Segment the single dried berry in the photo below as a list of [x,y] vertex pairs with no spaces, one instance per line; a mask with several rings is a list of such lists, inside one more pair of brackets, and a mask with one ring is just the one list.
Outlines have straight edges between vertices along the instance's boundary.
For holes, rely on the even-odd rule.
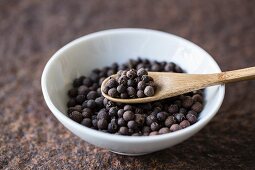
[[144,94],[149,97],[153,96],[155,92],[154,93],[154,88],[151,86],[146,86],[146,88],[144,90]]
[[153,122],[150,127],[152,131],[156,131],[160,129],[160,126],[157,122]]
[[83,125],[87,127],[91,127],[92,126],[92,122],[90,118],[84,118],[81,123]]
[[83,120],[83,117],[81,113],[77,111],[73,111],[73,112],[69,114],[69,117],[73,120],[79,123]]
[[187,120],[191,123],[189,124],[193,124],[197,122],[197,117],[191,113],[188,113],[186,116]]
[[199,102],[197,102],[193,104],[191,108],[193,110],[198,113],[202,111],[203,107],[203,105]]
[[127,90],[126,89],[125,85],[121,84],[118,86],[117,85],[117,90],[119,93],[123,93]]
[[127,111],[125,111],[123,115],[124,120],[127,121],[133,120],[135,116],[133,112],[129,110]]
[[128,135],[129,133],[129,131],[127,127],[120,127],[119,132],[121,135]]
[[192,98],[194,102],[198,102],[202,103],[203,102],[203,98],[202,95],[198,94],[196,94],[192,96]]
[[174,124],[170,127],[170,131],[174,132],[182,129],[180,125],[176,124]]
[[128,77],[126,75],[122,75],[118,80],[118,83],[121,84],[126,85],[128,80]]
[[165,121],[165,126],[170,128],[172,125],[176,123],[176,121],[174,117],[172,116],[168,116]]
[[117,122],[118,125],[121,126],[126,126],[126,122],[123,118],[119,118]]
[[95,100],[98,96],[98,93],[95,91],[90,91],[87,95],[87,99],[90,100],[91,99]]
[[136,90],[132,87],[128,87],[127,90],[128,95],[131,97],[136,96]]
[[124,113],[124,109],[119,109],[117,113],[118,117],[121,118],[122,118]]
[[137,92],[137,96],[138,98],[142,98],[146,96],[145,95],[143,91],[144,90],[138,90]]
[[99,97],[95,99],[95,103],[96,101],[97,107],[98,107],[102,108],[104,105],[103,100],[104,102],[104,98],[103,97]]
[[117,89],[115,88],[111,88],[110,90],[109,88],[108,95],[114,98],[116,98],[118,95]]
[[93,109],[97,106],[95,101],[93,100],[88,100],[87,103],[87,107]]
[[170,129],[166,127],[165,127],[163,128],[162,128],[158,131],[160,135],[161,134],[165,134],[170,132]]
[[186,127],[190,126],[190,122],[187,120],[183,120],[180,124],[180,125],[182,128],[186,128]]
[[104,110],[100,110],[102,111],[99,111],[97,115],[97,119],[108,119],[108,113]]
[[136,70],[132,69],[128,71],[127,72],[126,74],[128,78],[133,79],[137,76]]
[[186,96],[182,101],[182,106],[185,108],[190,108],[191,107],[193,103],[193,100],[190,96]]
[[148,73],[144,68],[140,68],[139,70],[138,68],[137,75],[141,77],[144,75],[148,75]]
[[82,95],[78,95],[76,98],[76,102],[79,104],[81,104],[86,100],[86,96]]
[[157,112],[157,117],[158,121],[165,121],[167,117],[167,113],[165,112],[159,112],[158,114]]
[[141,82],[138,82],[137,88],[140,90],[144,90],[146,86],[146,83],[143,81],[139,81]]
[[103,129],[107,129],[108,128],[108,124],[106,119],[99,119],[97,123],[97,127],[102,130]]
[[133,129],[137,129],[138,127],[137,121],[136,123],[134,120],[130,120],[130,122],[129,120],[127,124],[128,128]]
[[118,83],[114,78],[110,77],[111,78],[107,81],[106,86],[110,87],[108,88],[113,88],[118,86]]

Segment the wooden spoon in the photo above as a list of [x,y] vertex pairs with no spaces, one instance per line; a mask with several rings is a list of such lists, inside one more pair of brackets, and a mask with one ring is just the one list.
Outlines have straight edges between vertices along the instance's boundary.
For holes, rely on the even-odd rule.
[[[103,92],[102,89],[106,84],[109,79],[109,77],[104,80],[101,86],[101,90],[104,97],[114,102],[127,103],[143,103],[155,101],[175,96],[183,94],[197,90],[202,89],[206,87],[222,84],[233,82],[241,81],[250,79],[255,78],[255,67],[248,68],[236,70],[212,74],[190,74],[180,73],[158,72],[148,72],[148,75],[152,77],[157,86],[157,89],[154,96],[150,97],[139,98],[129,99],[113,98]],[[114,75],[110,77],[117,77]]]

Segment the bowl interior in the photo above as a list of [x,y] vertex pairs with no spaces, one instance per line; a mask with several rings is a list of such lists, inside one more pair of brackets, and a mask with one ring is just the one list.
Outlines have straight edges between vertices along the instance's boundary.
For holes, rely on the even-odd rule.
[[[169,34],[156,31],[140,29],[119,29],[117,30],[112,30],[91,34],[80,38],[68,44],[57,52],[50,60],[45,68],[42,85],[50,99],[50,101],[62,114],[66,114],[67,91],[71,86],[73,79],[82,75],[88,75],[92,69],[99,67],[108,66],[114,62],[121,63],[128,61],[131,58],[135,59],[139,56],[143,58],[147,58],[151,60],[166,61],[172,61],[181,66],[187,73],[212,73],[221,72],[215,61],[211,58],[209,54],[194,44],[182,38]],[[206,89],[205,91],[206,103],[204,109],[199,116],[199,120],[203,119],[211,114],[215,114],[221,103],[224,93],[224,86],[215,86]]]

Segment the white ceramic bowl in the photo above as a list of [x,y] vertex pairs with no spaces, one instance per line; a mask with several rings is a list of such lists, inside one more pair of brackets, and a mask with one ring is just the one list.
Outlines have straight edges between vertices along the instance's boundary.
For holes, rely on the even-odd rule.
[[67,91],[71,86],[73,79],[79,76],[88,74],[94,68],[105,66],[109,65],[114,62],[122,63],[127,61],[131,58],[137,58],[138,56],[145,57],[152,60],[167,61],[172,61],[176,63],[189,73],[212,73],[221,72],[220,68],[210,55],[193,43],[177,36],[162,32],[145,29],[113,29],[90,34],[75,40],[65,46],[55,53],[48,62],[43,72],[41,82],[42,89],[45,100],[49,108],[58,120],[69,130],[84,140],[92,144],[121,154],[130,155],[141,155],[167,148],[177,144],[187,139],[196,133],[206,125],[215,115],[222,103],[224,96],[225,89],[224,85],[211,87],[205,90],[205,96],[206,102],[203,111],[200,113],[198,122],[191,126],[182,130],[175,132],[157,136],[150,136],[138,137],[122,136],[105,133],[88,128],[81,125],[68,118],[66,114]]

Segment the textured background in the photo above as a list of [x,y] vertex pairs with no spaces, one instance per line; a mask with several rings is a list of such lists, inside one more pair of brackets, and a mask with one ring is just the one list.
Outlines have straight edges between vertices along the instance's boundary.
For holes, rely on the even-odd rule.
[[255,81],[245,82],[227,85],[225,100],[219,112],[211,122],[200,132],[186,141],[174,147],[148,155],[139,157],[132,157],[120,156],[88,144],[72,134],[63,127],[50,112],[46,106],[43,99],[40,86],[40,77],[44,66],[53,53],[62,46],[74,39],[89,33],[110,28],[129,27],[137,27],[157,29],[172,33],[188,39],[196,43],[208,51],[215,59],[223,70],[228,70],[246,67],[255,65],[255,1],[241,0],[196,0],[192,1],[178,0],[174,1],[162,0],[155,1],[145,0],[136,1],[124,0],[120,1],[114,0],[101,1],[93,0],[77,0],[72,2],[65,0],[0,0],[0,7],[0,139],[0,169],[5,168],[15,169],[20,168],[63,169],[76,169],[80,168],[89,169],[186,169],[254,169],[255,154],[255,106],[254,102],[255,90]]

